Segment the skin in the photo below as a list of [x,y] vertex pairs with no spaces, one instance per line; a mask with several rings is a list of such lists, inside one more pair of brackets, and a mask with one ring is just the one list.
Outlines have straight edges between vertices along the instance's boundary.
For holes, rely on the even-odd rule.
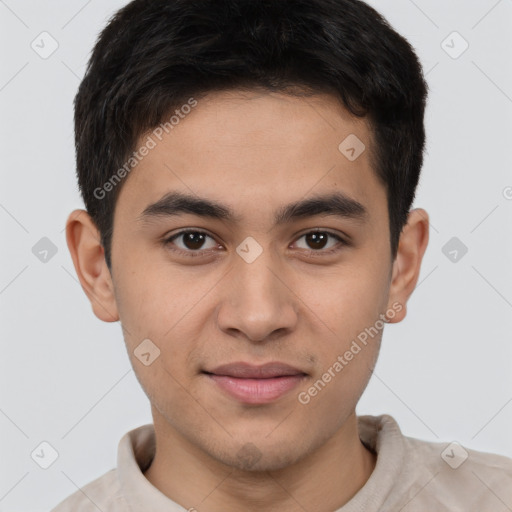
[[[106,322],[121,321],[127,348],[136,375],[151,402],[157,445],[156,455],[145,477],[160,491],[184,507],[208,512],[281,510],[330,512],[346,504],[371,476],[377,457],[359,441],[355,407],[369,380],[378,355],[382,330],[306,405],[297,400],[298,393],[308,390],[349,348],[353,339],[398,303],[403,308],[388,322],[399,322],[406,316],[406,303],[416,284],[428,239],[428,215],[423,209],[412,210],[401,236],[397,257],[392,261],[386,192],[371,166],[372,136],[366,121],[351,116],[334,98],[323,94],[304,99],[265,91],[225,91],[208,94],[137,166],[124,182],[116,205],[112,245],[112,274],[107,267],[96,227],[84,210],[72,211],[67,222],[67,241],[78,276],[97,317]],[[261,405],[245,404],[224,394],[201,370],[238,360],[259,364],[276,360],[295,366],[307,374],[299,386],[272,403]],[[235,211],[237,222],[205,218],[190,213],[143,222],[138,219],[145,208],[172,190],[220,202]],[[336,191],[360,202],[368,210],[364,220],[317,214],[274,226],[274,213],[285,204]],[[161,240],[186,228],[200,229],[209,233],[202,255],[193,258],[182,237],[165,245]],[[337,148],[350,133],[364,142],[367,149],[352,163]],[[160,356],[149,366],[142,365],[133,350],[147,337],[160,349]],[[248,235],[255,239],[264,252],[250,265],[235,250]],[[309,245],[306,234],[317,228],[350,240],[346,245],[331,237],[324,249]],[[243,456],[249,452],[258,454],[259,459]],[[178,254],[172,249],[188,250],[189,254]]]

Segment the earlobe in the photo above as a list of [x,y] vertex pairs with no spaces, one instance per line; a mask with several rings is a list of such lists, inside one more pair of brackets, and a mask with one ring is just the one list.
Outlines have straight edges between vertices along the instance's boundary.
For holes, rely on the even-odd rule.
[[393,304],[400,304],[401,308],[392,319],[389,319],[389,323],[396,323],[401,321],[406,315],[406,305],[408,300],[415,288],[420,274],[422,260],[428,244],[429,234],[429,218],[427,212],[422,209],[414,209],[409,212],[408,220],[401,234],[396,258],[393,264],[393,268],[390,289],[388,307],[392,307]]
[[99,232],[89,214],[84,210],[74,210],[69,216],[66,223],[66,237],[67,243],[79,281],[91,304],[94,314],[100,319],[106,322],[113,322],[119,319],[111,275],[105,260],[103,248],[101,244]]

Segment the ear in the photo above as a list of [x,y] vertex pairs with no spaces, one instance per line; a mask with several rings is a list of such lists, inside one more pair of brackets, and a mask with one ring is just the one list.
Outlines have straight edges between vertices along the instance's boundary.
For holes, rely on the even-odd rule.
[[388,305],[388,309],[394,304],[399,303],[402,307],[399,311],[395,308],[396,313],[394,317],[388,319],[388,323],[396,323],[401,321],[406,315],[406,304],[417,283],[420,272],[423,256],[427,247],[429,238],[429,218],[427,212],[422,209],[414,209],[409,212],[408,220],[401,234],[396,257],[393,266]]
[[69,216],[66,223],[66,240],[80,283],[90,302],[94,313],[98,318],[106,322],[116,322],[119,318],[110,271],[105,261],[104,252],[100,239],[100,234],[94,222],[85,210],[74,210]]

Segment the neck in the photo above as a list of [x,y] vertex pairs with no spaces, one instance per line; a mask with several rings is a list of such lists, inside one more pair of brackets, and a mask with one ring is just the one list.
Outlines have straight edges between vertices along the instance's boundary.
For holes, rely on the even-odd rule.
[[280,512],[295,512],[307,510],[322,512],[332,512],[347,503],[367,481],[376,464],[376,455],[368,450],[360,441],[357,426],[357,418],[354,412],[342,426],[338,432],[317,449],[293,464],[276,471],[243,471],[226,465],[192,444],[156,413],[154,417],[157,450],[152,464],[145,474],[146,478],[166,496],[188,509],[209,512],[222,512],[240,510],[251,512],[270,512],[279,508]]

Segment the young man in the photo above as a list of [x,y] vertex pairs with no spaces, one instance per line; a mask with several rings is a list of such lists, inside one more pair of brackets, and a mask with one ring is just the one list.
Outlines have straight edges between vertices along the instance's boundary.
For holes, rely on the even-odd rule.
[[346,512],[472,510],[512,511],[512,461],[503,457],[404,437],[392,416],[356,416],[355,409],[375,366],[385,322],[400,322],[417,281],[428,240],[428,215],[423,209],[410,210],[421,169],[425,139],[423,120],[427,90],[419,62],[411,46],[373,9],[357,0],[135,0],[117,13],[100,36],[76,98],[75,113],[78,178],[87,211],[75,210],[67,221],[67,240],[78,276],[97,316],[105,322],[120,321],[132,366],[151,403],[154,423],[128,432],[119,443],[117,467],[64,500],[54,511],[282,511]]

